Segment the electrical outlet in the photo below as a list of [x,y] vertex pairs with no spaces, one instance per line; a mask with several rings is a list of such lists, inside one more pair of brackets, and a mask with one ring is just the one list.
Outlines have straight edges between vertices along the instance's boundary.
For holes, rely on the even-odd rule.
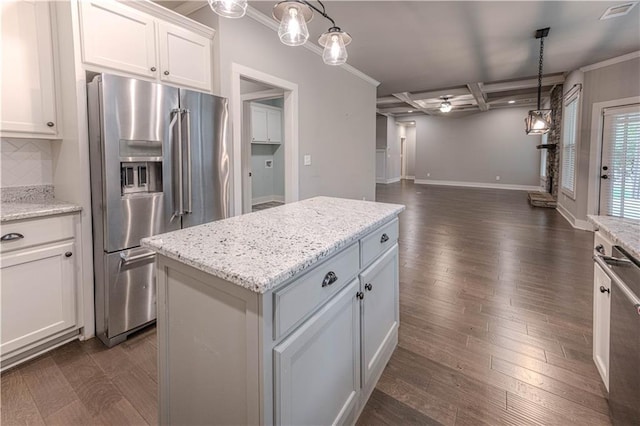
[[306,166],[310,166],[312,163],[311,159],[311,155],[304,155],[304,165]]
[[430,177],[430,173],[427,173],[427,177]]
[[500,181],[500,176],[496,176],[496,181]]

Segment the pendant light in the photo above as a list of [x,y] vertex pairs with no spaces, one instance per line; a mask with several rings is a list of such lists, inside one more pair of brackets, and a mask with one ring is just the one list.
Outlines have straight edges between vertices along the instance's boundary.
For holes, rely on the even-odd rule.
[[340,65],[346,63],[348,55],[346,47],[351,41],[350,35],[339,28],[340,27],[332,27],[319,38],[319,44],[324,47],[322,58],[325,64],[332,65]]
[[240,18],[244,16],[248,5],[247,0],[207,0],[212,10],[217,14],[224,17],[231,18]]
[[447,113],[451,111],[452,109],[452,104],[449,102],[448,97],[444,97],[443,99],[444,99],[440,106],[440,111],[444,113]]
[[[320,7],[314,6],[309,0],[283,0],[275,5],[272,12],[273,16],[279,23],[278,34],[282,43],[291,46],[299,46],[305,44],[309,37],[307,24],[313,17],[314,10],[333,24],[327,31],[320,36],[318,43],[324,48],[322,57],[325,64],[332,65],[341,65],[345,63],[348,57],[346,47],[352,40],[351,36],[336,25],[334,20],[327,13],[324,5],[321,0],[316,0]],[[211,9],[220,16],[231,18],[238,18],[245,15],[247,7],[247,0],[208,0]]]
[[550,131],[552,124],[551,109],[541,109],[541,95],[542,87],[543,65],[543,60],[544,38],[548,35],[550,28],[543,28],[536,31],[535,39],[540,39],[540,51],[538,73],[537,110],[530,110],[526,119],[525,120],[525,129],[527,135],[541,135]]

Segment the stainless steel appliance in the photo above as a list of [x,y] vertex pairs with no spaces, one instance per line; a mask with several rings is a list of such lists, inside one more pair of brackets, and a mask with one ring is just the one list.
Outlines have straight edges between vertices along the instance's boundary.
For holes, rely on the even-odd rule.
[[609,405],[614,425],[640,425],[640,260],[635,258],[619,246],[613,246],[612,256],[596,255],[594,259],[611,279],[612,284],[611,289],[610,352],[609,357]]
[[154,252],[139,247],[141,238],[225,218],[229,216],[229,158],[227,144],[228,103],[226,99],[206,94],[118,76],[99,74],[88,84],[88,103],[94,243],[96,334],[108,347],[120,343],[131,333],[155,320],[156,306]]

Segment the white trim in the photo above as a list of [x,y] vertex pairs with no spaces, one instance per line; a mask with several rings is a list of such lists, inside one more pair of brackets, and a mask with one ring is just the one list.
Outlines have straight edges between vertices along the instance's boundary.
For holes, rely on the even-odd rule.
[[404,177],[403,178],[403,179],[408,180],[414,180],[415,182],[415,176],[406,176]]
[[[272,30],[277,33],[279,25],[274,19],[264,14],[251,6],[248,6],[246,15],[255,21],[262,24],[268,28],[272,29]],[[376,80],[352,66],[348,64],[344,64],[339,66],[350,73],[370,84],[376,87],[380,85],[380,82]],[[315,53],[321,57],[324,50],[319,46],[311,42],[308,42],[301,46]]]
[[376,183],[384,184],[388,184],[393,183],[400,182],[401,178],[399,177],[395,177],[397,178],[386,179],[378,178],[376,179]]
[[243,76],[268,85],[284,89],[284,107],[285,187],[285,203],[299,201],[299,166],[298,157],[299,135],[298,85],[288,81],[236,63],[231,63],[231,94],[230,101],[232,113],[233,157],[233,197],[234,215],[242,215],[242,115],[243,105],[240,84],[240,80]]
[[503,184],[498,184],[479,182],[450,181],[423,179],[415,179],[415,184],[450,186],[478,188],[497,189],[512,190],[531,191],[537,191],[544,192],[543,188],[539,186],[527,185]]
[[587,221],[583,220],[576,219],[568,210],[558,203],[556,209],[567,221],[573,228],[588,231],[593,231],[594,229],[593,225]]
[[605,67],[619,63],[628,61],[636,58],[640,58],[640,50],[634,52],[610,59],[593,64],[584,66],[578,69],[583,72],[586,72]]
[[241,94],[242,101],[264,100],[282,98],[284,94],[283,90],[277,89],[264,90],[264,91]]
[[[559,158],[559,184],[560,192],[564,194],[572,200],[576,201],[576,193],[578,176],[579,156],[581,144],[582,107],[583,101],[580,90],[568,98],[563,100],[562,127],[562,131],[560,135],[561,140]],[[563,177],[565,172],[563,168],[565,143],[564,133],[565,125],[565,116],[564,111],[570,103],[576,101],[575,123],[574,130],[574,139],[573,144],[575,153],[574,157],[573,172],[573,188],[568,188],[564,186]]]
[[602,117],[604,109],[623,105],[640,103],[640,96],[635,96],[614,100],[594,103],[592,107],[590,147],[588,181],[587,210],[587,215],[597,215],[599,211],[600,173],[602,142],[603,122]]
[[280,195],[271,195],[267,196],[252,198],[251,204],[254,206],[258,204],[261,204],[269,202],[279,202],[284,203],[284,197]]
[[[198,22],[178,12],[178,8],[174,11],[159,5],[152,1],[148,0],[131,1],[125,0],[116,0],[120,3],[127,7],[130,7],[149,14],[154,17],[162,19],[168,22],[190,30],[207,38],[214,39],[216,32],[216,30]],[[191,14],[202,7],[199,7],[190,12]],[[207,5],[206,1],[203,5]]]

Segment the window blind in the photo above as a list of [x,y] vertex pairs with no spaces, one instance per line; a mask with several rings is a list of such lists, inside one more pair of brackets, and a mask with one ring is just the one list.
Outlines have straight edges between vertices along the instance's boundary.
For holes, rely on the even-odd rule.
[[608,176],[608,179],[601,179],[600,214],[610,215],[627,218],[640,219],[640,104],[626,107],[610,108],[605,110],[604,117],[602,155],[602,168],[601,173]]
[[563,136],[562,143],[563,147],[562,168],[562,188],[568,191],[573,195],[575,188],[576,160],[576,135],[577,119],[578,97],[575,97],[565,104],[563,122]]
[[[547,150],[545,149],[541,149],[540,168],[540,176],[542,177],[546,177],[547,175],[547,169],[546,165],[547,161]],[[548,134],[543,134],[542,137],[542,144],[544,145],[548,143]]]

